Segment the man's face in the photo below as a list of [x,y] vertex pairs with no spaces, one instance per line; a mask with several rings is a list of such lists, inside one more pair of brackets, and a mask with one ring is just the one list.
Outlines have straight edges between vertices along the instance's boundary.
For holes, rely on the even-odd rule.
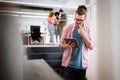
[[78,15],[76,12],[75,16],[74,21],[75,19],[75,25],[78,26],[83,24],[86,18],[86,16],[84,15]]

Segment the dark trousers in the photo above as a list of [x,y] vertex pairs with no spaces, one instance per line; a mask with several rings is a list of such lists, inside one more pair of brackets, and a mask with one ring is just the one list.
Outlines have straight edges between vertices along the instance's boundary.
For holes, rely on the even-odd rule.
[[65,67],[67,68],[64,68],[63,77],[65,80],[87,80],[86,77],[86,69],[78,69],[69,67]]

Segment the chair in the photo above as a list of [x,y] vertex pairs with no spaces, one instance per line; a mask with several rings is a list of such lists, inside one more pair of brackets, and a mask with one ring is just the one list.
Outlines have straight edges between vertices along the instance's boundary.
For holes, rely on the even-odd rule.
[[32,26],[34,25],[30,26],[31,36],[32,40],[32,44],[41,44],[39,43],[43,44],[40,42],[44,40],[43,39],[41,35],[40,28],[40,26]]

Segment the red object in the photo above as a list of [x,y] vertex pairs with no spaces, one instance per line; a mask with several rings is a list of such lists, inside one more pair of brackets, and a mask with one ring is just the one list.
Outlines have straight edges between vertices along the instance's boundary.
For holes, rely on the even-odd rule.
[[32,40],[31,36],[28,36],[28,44],[31,44]]

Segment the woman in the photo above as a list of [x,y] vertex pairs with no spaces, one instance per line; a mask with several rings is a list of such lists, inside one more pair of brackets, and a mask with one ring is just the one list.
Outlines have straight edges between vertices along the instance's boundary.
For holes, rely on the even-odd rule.
[[48,29],[50,36],[50,44],[54,44],[54,34],[55,28],[54,24],[55,24],[54,12],[51,11],[48,16],[48,20],[47,18],[48,22]]

